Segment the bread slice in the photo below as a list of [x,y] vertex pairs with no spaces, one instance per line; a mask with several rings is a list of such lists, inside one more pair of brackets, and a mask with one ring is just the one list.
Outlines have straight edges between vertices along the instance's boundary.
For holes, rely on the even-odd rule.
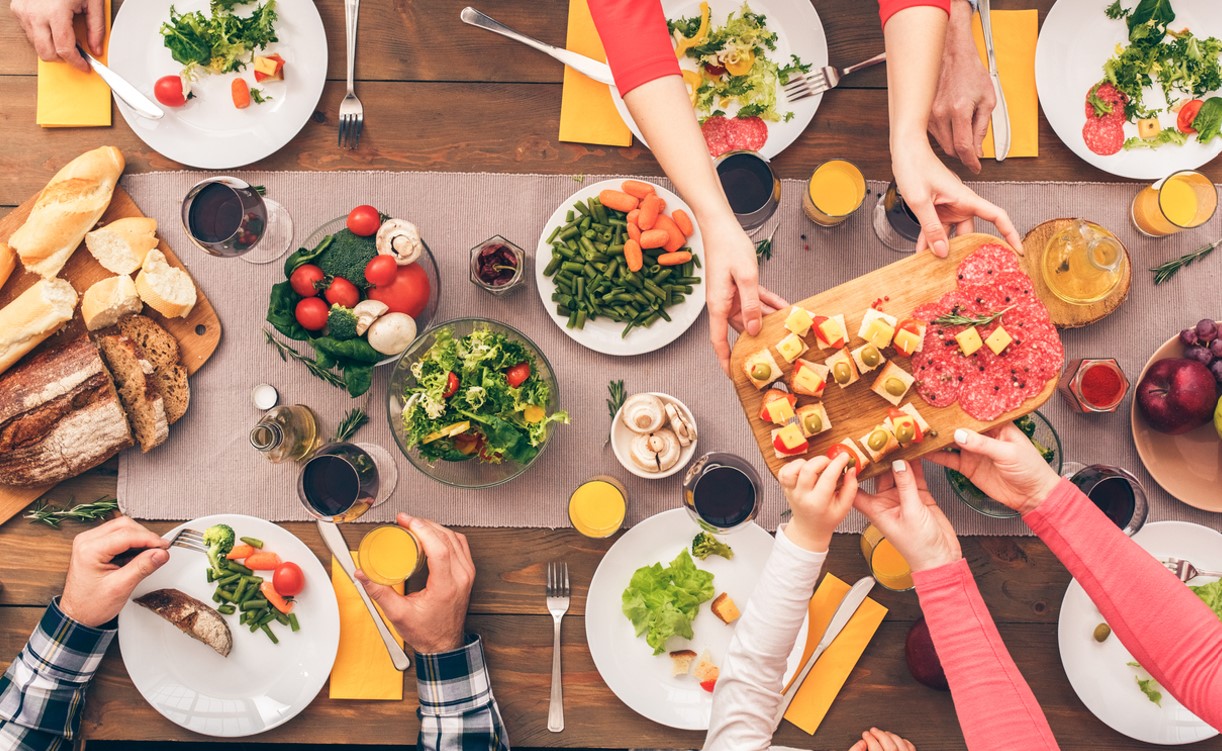
[[706,649],[700,656],[692,669],[692,675],[699,681],[703,683],[709,681],[716,681],[719,676],[719,669],[713,661],[709,653]]
[[152,365],[145,357],[142,349],[132,340],[121,334],[105,334],[97,337],[97,343],[117,386],[120,399],[126,412],[134,434],[143,452],[147,452],[164,442],[168,436],[168,422],[162,397],[154,379]]
[[0,288],[4,285],[16,267],[16,263],[17,257],[15,252],[7,243],[0,241]]
[[87,330],[94,331],[114,325],[123,317],[138,313],[144,308],[130,275],[120,275],[101,280],[91,285],[82,298],[81,311]]
[[222,656],[227,658],[232,648],[232,636],[228,626],[220,613],[208,605],[176,589],[167,588],[153,591],[134,599],[136,603],[150,610],[177,627],[185,634],[209,646]]
[[72,318],[78,298],[76,290],[66,281],[56,278],[39,280],[6,306],[0,310],[0,373],[4,372]]
[[672,660],[672,675],[676,677],[688,675],[697,656],[695,652],[690,650],[684,650],[673,651],[668,654]]
[[182,269],[170,266],[164,254],[154,248],[147,253],[135,282],[139,295],[147,304],[167,318],[186,317],[192,309],[196,301],[196,289],[193,281],[188,273]]
[[154,376],[165,404],[167,419],[172,426],[186,413],[190,399],[190,390],[186,368],[181,363],[179,345],[175,337],[150,318],[142,315],[133,315],[119,320],[118,331],[140,345],[154,369]]
[[98,263],[114,274],[129,275],[140,269],[145,257],[149,251],[158,246],[156,235],[157,221],[151,218],[136,216],[122,218],[90,232],[85,235],[85,245]]
[[741,614],[737,606],[728,594],[723,592],[714,599],[710,607],[713,614],[725,623],[730,624],[739,618]]

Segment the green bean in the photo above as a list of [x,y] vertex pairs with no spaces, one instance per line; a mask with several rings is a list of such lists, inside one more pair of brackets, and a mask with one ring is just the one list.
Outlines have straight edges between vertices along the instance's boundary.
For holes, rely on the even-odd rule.
[[550,277],[557,271],[564,260],[563,255],[558,253],[554,254],[544,270],[544,275]]
[[588,215],[584,219],[579,222],[578,226],[582,234],[589,231],[592,224],[592,220]]
[[566,223],[571,223],[574,219],[574,211],[569,209],[566,213],[565,220]]
[[225,603],[227,604],[222,604],[217,607],[217,611],[225,615],[230,615],[235,614],[236,610],[232,604]]
[[584,264],[576,261],[566,261],[561,264],[561,269],[566,272],[570,272],[574,274],[577,274],[582,272],[584,268]]
[[287,616],[282,613],[276,613],[275,620],[283,625],[289,625],[289,621]]
[[668,322],[672,320],[670,316],[666,312],[664,308],[660,308],[655,311],[661,318]]
[[248,610],[254,610],[268,607],[269,603],[265,598],[261,597],[257,599],[250,599],[241,604],[241,609],[245,611]]
[[254,571],[234,561],[227,561],[227,569],[231,572],[236,572],[247,575],[252,575]]
[[597,271],[591,263],[587,262],[583,267],[583,273],[587,280],[592,280],[598,275]]
[[274,644],[278,644],[279,642],[278,638],[275,635],[270,629],[266,623],[260,626],[261,629]]
[[262,616],[260,618],[258,622],[259,626],[262,626],[269,623],[274,620],[277,612],[276,610],[269,608],[267,612]]
[[697,269],[702,268],[702,265],[699,256],[693,252],[692,261]]
[[585,324],[587,317],[587,313],[583,310],[579,310],[576,317],[575,328],[579,329],[579,330],[583,328]]
[[576,225],[565,228],[559,235],[559,239],[565,241],[576,238],[580,234],[580,230]]
[[650,277],[658,273],[662,270],[661,266],[657,264],[651,264],[646,270],[646,271]]
[[238,585],[234,592],[234,601],[240,604],[249,598],[250,600],[248,591],[249,587],[249,583],[244,578]]
[[206,569],[206,577],[208,582],[211,583],[216,581],[216,577],[215,574],[211,568]]
[[658,267],[660,268],[650,274],[653,282],[660,285],[670,277],[673,272],[671,269]]
[[297,618],[294,613],[289,613],[288,615],[290,630],[293,632],[298,632],[300,627]]
[[612,226],[619,227],[626,227],[627,223],[626,220],[618,217],[608,217],[607,223]]
[[660,311],[655,311],[646,318],[642,324],[643,326],[648,327],[658,320],[660,316]]
[[214,594],[214,601],[218,597],[221,599],[217,602],[226,602],[231,603],[235,601],[234,599],[233,592],[218,588]]
[[681,276],[671,280],[675,284],[688,285],[701,284],[701,278],[693,276]]
[[646,291],[653,293],[657,298],[664,298],[667,296],[663,289],[656,284],[651,279],[645,278],[643,282]]
[[581,276],[577,276],[574,280],[574,297],[579,298],[583,296],[585,282],[585,278]]
[[224,603],[223,597],[221,598],[219,590],[213,593],[212,600],[217,603]]
[[575,327],[578,312],[574,311],[569,314],[568,319],[566,323],[566,328],[571,329]]
[[576,210],[581,214],[588,217],[590,213],[590,209],[586,205],[584,201],[578,201],[575,205]]
[[634,321],[630,321],[625,327],[621,334],[621,338],[625,338],[627,335],[636,325]]
[[591,211],[597,222],[604,225],[607,223],[608,219],[607,213],[604,206],[597,200],[592,198],[590,201]]
[[562,226],[557,225],[549,235],[546,241],[549,244],[555,240],[562,230]]

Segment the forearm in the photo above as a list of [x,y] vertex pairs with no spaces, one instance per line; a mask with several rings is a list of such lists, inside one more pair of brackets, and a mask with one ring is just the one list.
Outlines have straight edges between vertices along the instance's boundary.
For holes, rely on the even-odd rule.
[[927,130],[930,112],[937,86],[947,25],[947,12],[941,7],[922,5],[902,9],[890,16],[884,27],[885,48],[890,63],[887,67],[888,83],[888,102],[891,150],[893,154],[902,149],[928,145]]
[[481,640],[471,635],[463,647],[453,651],[439,654],[416,655],[416,664],[420,727],[418,746],[419,751],[470,751],[477,748],[492,751],[507,751],[510,747],[499,710],[492,692]]

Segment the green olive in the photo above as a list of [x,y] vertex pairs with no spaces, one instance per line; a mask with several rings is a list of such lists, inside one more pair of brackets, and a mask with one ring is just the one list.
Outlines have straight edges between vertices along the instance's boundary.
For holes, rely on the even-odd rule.
[[844,362],[838,362],[834,367],[832,372],[834,378],[838,384],[846,384],[851,380],[852,374],[850,366]]
[[1097,642],[1102,643],[1108,639],[1111,633],[1110,627],[1105,623],[1100,623],[1095,628],[1093,632],[1093,637]]
[[888,393],[894,396],[900,396],[904,394],[907,388],[903,381],[894,377],[890,377],[884,383],[884,390]]
[[912,425],[904,423],[897,427],[896,433],[896,437],[899,442],[905,444],[911,442],[915,437],[915,432]]
[[877,452],[881,451],[887,446],[889,437],[886,431],[880,429],[871,433],[867,440],[867,444],[873,451]]
[[874,367],[878,365],[881,360],[881,354],[875,346],[869,345],[863,349],[860,355],[862,362],[869,367]]
[[765,363],[758,363],[753,365],[750,372],[752,378],[759,381],[767,380],[771,374],[771,368]]
[[823,427],[823,423],[821,415],[817,413],[809,413],[804,417],[804,422],[807,432],[813,435],[819,433]]

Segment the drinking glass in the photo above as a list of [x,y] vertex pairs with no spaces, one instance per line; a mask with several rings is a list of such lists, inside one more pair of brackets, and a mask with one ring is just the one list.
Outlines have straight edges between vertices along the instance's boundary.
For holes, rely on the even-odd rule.
[[261,190],[238,178],[222,176],[202,180],[189,190],[180,209],[184,228],[194,243],[206,253],[221,257],[238,257],[252,264],[266,264],[277,260],[290,248],[293,234],[292,220],[283,206],[261,195]]
[[871,524],[863,532],[861,538],[861,547],[863,555],[876,581],[885,588],[896,592],[909,591],[915,587],[910,566],[890,541],[889,542],[878,528]]
[[735,216],[744,230],[749,233],[763,226],[779,207],[781,196],[781,182],[773,171],[768,160],[756,151],[730,151],[717,158],[714,163],[724,192]]
[[360,568],[371,581],[387,586],[395,586],[410,578],[421,568],[422,550],[414,534],[400,526],[392,524],[378,526],[366,533],[359,544],[357,556]]
[[859,168],[849,161],[842,159],[832,159],[818,166],[812,174],[803,198],[803,211],[811,221],[822,227],[834,227],[845,221],[861,207],[866,194],[866,181]]
[[622,527],[626,514],[627,491],[622,483],[610,476],[600,475],[591,478],[575,489],[569,498],[568,511],[570,521],[574,528],[584,536],[595,539],[607,538],[614,534]]
[[1145,523],[1148,513],[1148,504],[1146,494],[1138,478],[1123,468],[1099,464],[1083,467],[1068,478],[1118,527],[1128,536],[1136,534]]
[[304,465],[299,475],[297,487],[300,501],[312,515],[324,521],[339,522],[352,521],[388,498],[397,483],[397,469],[390,455],[385,449],[372,444],[330,443],[319,449]]
[[919,221],[905,202],[898,190],[897,184],[893,180],[875,205],[873,217],[873,227],[880,241],[889,249],[900,252],[910,252],[915,250],[917,240],[920,234],[921,226]]
[[729,453],[711,452],[697,459],[686,473],[683,485],[683,505],[699,526],[713,533],[729,534],[749,524],[758,514],[762,489],[758,473],[745,459]]
[[1131,206],[1131,218],[1137,229],[1147,236],[1158,238],[1167,236],[1183,230],[1198,227],[1212,218],[1218,206],[1218,191],[1209,178],[1195,171],[1185,170],[1174,173],[1144,188],[1136,195]]

